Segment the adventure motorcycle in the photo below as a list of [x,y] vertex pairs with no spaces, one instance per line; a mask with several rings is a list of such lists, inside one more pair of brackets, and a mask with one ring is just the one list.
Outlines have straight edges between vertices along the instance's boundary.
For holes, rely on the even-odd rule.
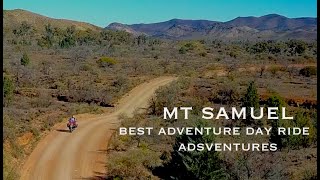
[[70,133],[72,133],[72,132],[76,127],[77,129],[78,124],[76,123],[71,123],[69,122],[68,121],[67,126],[69,129]]

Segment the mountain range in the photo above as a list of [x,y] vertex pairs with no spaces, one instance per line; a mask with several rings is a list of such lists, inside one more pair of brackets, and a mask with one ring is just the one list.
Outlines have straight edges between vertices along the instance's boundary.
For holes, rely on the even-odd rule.
[[89,29],[91,30],[98,31],[103,29],[118,30],[122,30],[137,35],[144,35],[158,38],[173,39],[185,39],[204,38],[208,39],[241,40],[250,40],[265,39],[269,40],[284,39],[292,39],[317,40],[317,18],[308,17],[296,18],[290,18],[276,14],[271,14],[259,17],[238,17],[232,20],[225,22],[206,20],[193,20],[173,19],[163,22],[144,24],[130,24],[112,23],[105,27],[99,27],[88,23],[62,19],[56,19],[44,16],[24,10],[18,9],[14,10],[4,10],[3,14],[4,28],[4,32],[5,32],[18,26],[24,21],[32,25],[37,31],[44,31],[44,25],[50,23],[53,27],[65,28],[74,25],[76,29],[83,30]]
[[300,18],[289,18],[276,14],[270,14],[259,17],[238,17],[232,20],[225,22],[202,20],[190,20],[174,19],[164,22],[145,24],[134,24],[130,25],[118,23],[112,23],[106,27],[106,29],[123,30],[138,35],[143,34],[148,36],[171,39],[181,39],[204,38],[227,39],[302,39],[313,40],[317,38],[317,18],[306,17]]

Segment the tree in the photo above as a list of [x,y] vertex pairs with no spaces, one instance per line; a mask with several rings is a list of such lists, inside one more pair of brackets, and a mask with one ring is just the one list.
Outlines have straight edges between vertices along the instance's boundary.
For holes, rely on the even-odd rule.
[[19,44],[26,45],[30,45],[31,43],[31,39],[34,34],[34,30],[30,24],[29,24],[25,21],[23,21],[18,28],[13,30],[13,32],[16,36],[16,38],[15,38],[18,42]]
[[273,119],[271,122],[272,129],[271,132],[269,141],[272,143],[273,143],[277,144],[277,148],[280,149],[283,147],[283,137],[282,135],[278,135],[278,129],[281,125],[280,123],[280,116],[282,112],[282,107],[285,106],[285,102],[284,101],[279,95],[274,95],[270,97],[269,98],[267,101],[267,105],[270,107],[278,107],[277,115],[279,118],[279,119]]
[[54,28],[52,28],[51,24],[46,24],[45,26],[45,30],[44,34],[41,38],[41,39],[38,40],[38,44],[39,46],[49,48],[53,46],[54,40],[54,35],[55,33]]
[[19,27],[18,29],[14,29],[13,32],[15,34],[19,36],[25,36],[32,30],[32,26],[25,21],[23,21]]
[[259,106],[259,99],[256,86],[254,81],[252,81],[250,82],[245,95],[244,97],[243,106],[246,107],[251,107],[258,108]]
[[30,63],[30,60],[27,54],[28,53],[23,53],[23,55],[21,59],[20,60],[21,65],[26,66]]
[[306,51],[307,47],[307,44],[304,42],[300,40],[289,40],[291,41],[287,42],[287,45],[289,49],[289,52],[292,54],[290,55],[302,54]]
[[3,83],[3,96],[4,100],[3,105],[6,106],[11,102],[13,94],[14,88],[13,82],[12,81],[8,76],[4,76]]
[[99,36],[98,32],[96,32],[90,29],[86,29],[88,30],[81,30],[77,31],[75,35],[76,39],[78,45],[92,45],[98,43],[98,36]]
[[141,44],[145,44],[146,43],[146,39],[147,39],[145,35],[140,35],[135,39],[137,39],[137,43],[139,47]]
[[67,28],[64,34],[64,36],[60,42],[59,43],[60,47],[63,48],[68,48],[76,45],[75,33],[76,31],[75,26],[72,26]]
[[248,124],[252,123],[252,118],[249,117],[252,117],[248,115],[249,111],[250,113],[250,109],[252,106],[255,110],[256,109],[259,107],[259,97],[258,95],[256,86],[254,81],[252,81],[250,82],[245,95],[243,99],[243,107],[246,107],[248,109],[247,114],[247,117],[245,123]]

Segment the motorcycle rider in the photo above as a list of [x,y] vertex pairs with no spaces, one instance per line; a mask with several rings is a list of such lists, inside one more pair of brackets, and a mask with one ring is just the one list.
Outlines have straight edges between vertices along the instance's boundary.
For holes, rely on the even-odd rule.
[[69,120],[69,124],[72,125],[76,127],[77,126],[76,119],[74,115],[72,115],[72,116]]

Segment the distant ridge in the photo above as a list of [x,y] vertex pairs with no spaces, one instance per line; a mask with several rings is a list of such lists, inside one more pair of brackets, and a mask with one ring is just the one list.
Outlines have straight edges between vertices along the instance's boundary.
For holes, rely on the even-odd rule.
[[112,23],[105,28],[112,29],[122,30],[136,34],[144,34],[149,36],[173,39],[182,39],[203,38],[238,39],[298,39],[313,40],[317,38],[317,18],[304,17],[300,18],[288,18],[284,16],[276,14],[269,14],[264,16],[258,17],[248,16],[250,17],[238,17],[232,20],[225,22],[202,20],[190,20],[174,19],[167,21],[157,23],[143,24],[134,24],[130,25],[118,23]]

